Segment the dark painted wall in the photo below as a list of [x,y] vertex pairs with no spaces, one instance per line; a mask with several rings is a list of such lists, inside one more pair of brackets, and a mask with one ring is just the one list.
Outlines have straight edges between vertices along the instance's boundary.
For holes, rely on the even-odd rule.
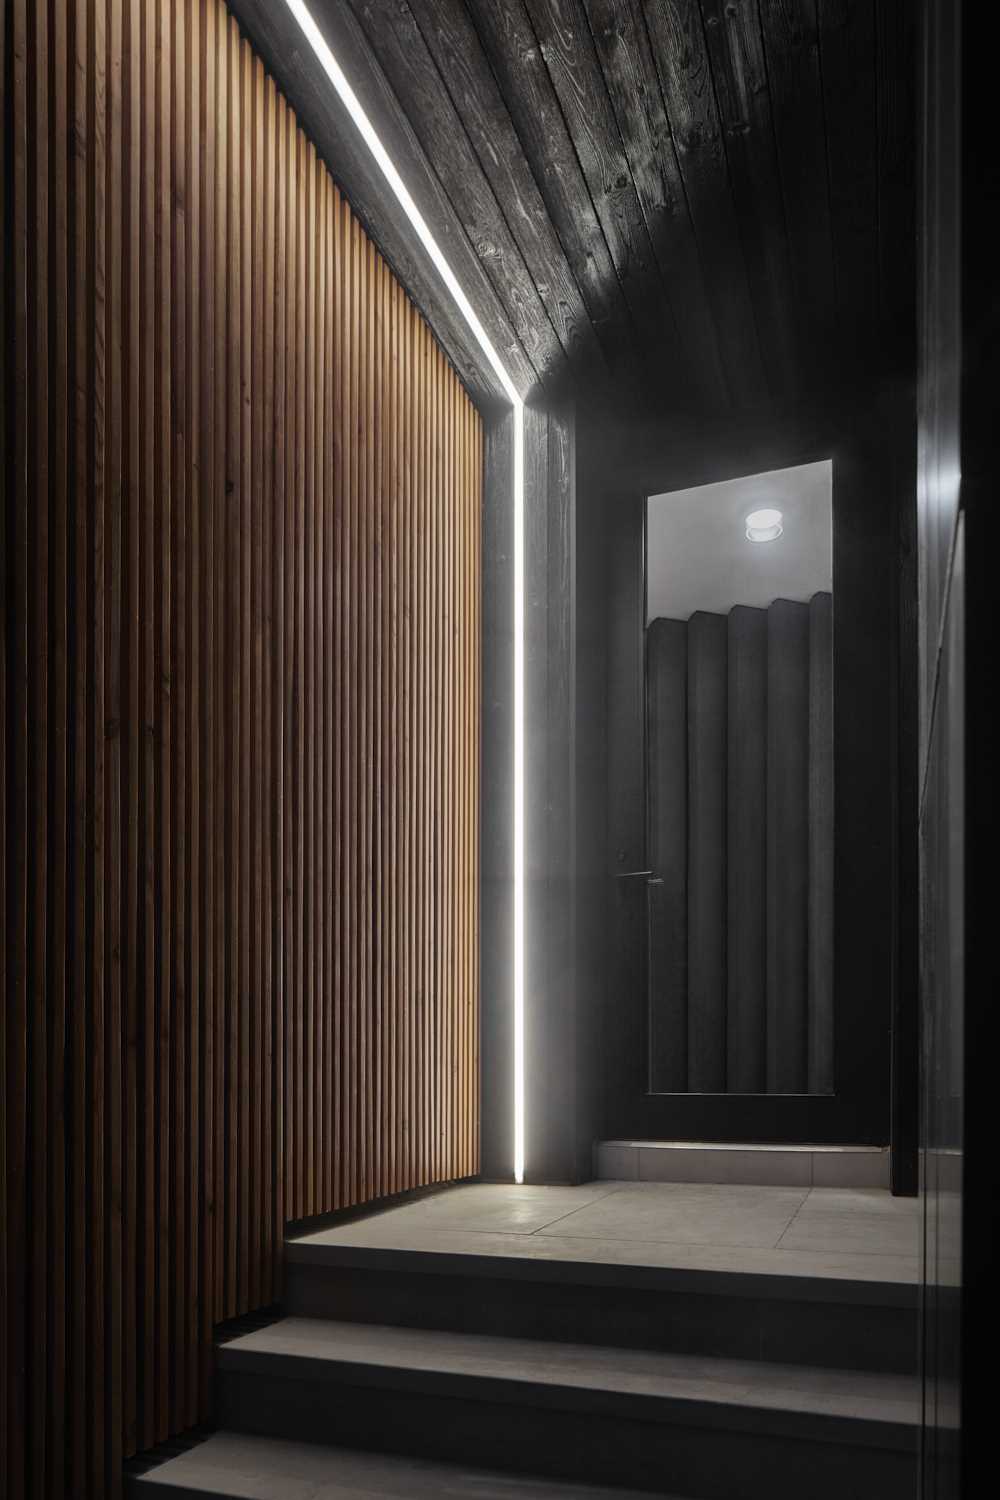
[[959,6],[934,0],[926,8],[926,90],[922,123],[923,170],[917,489],[920,608],[920,734],[921,1022],[920,1185],[923,1212],[921,1345],[925,1417],[921,1461],[922,1492],[930,1500],[950,1500],[961,1493],[957,1446],[952,1431],[958,1387],[960,1353],[964,1002],[964,943],[963,939],[965,750],[964,695],[964,530],[959,512],[961,347],[959,182],[960,160]]
[[919,433],[917,488],[921,598],[921,1053],[920,1184],[923,1208],[922,1357],[925,1420],[921,1469],[923,1497],[939,1500],[978,1493],[994,1448],[994,1392],[982,1373],[994,1355],[998,1330],[995,1289],[1000,1180],[995,1140],[996,1012],[996,769],[999,755],[994,688],[998,647],[996,595],[997,518],[996,374],[1000,357],[1000,304],[991,231],[1000,203],[1000,181],[991,144],[994,87],[984,8],[942,0],[925,0],[920,127],[921,151]]
[[[576,425],[572,406],[528,407],[525,414],[525,815],[526,827],[525,952],[525,1168],[528,1181],[571,1181],[590,1177],[593,1143],[599,1133],[599,1013],[603,999],[604,847],[604,555],[600,512],[578,495]],[[483,1176],[510,1180],[513,1161],[512,927],[511,923],[513,643],[511,627],[513,532],[510,416],[487,426],[484,550],[483,831]]]
[[[997,374],[1000,364],[1000,307],[994,227],[1000,215],[1000,173],[995,146],[996,83],[991,8],[968,4],[963,7],[961,277],[962,306],[961,503],[965,535],[965,782],[963,931],[966,981],[962,998],[965,1014],[963,1161],[965,1189],[962,1206],[962,1456],[967,1494],[976,1494],[995,1454],[995,1402],[992,1382],[981,1377],[997,1349],[1000,1323],[996,1290],[998,1234],[1000,1230],[1000,1158],[996,1144],[996,1063],[1000,1041],[996,1001],[999,965],[996,927],[997,848],[1000,835],[997,783],[1000,748],[996,702],[997,663],[1000,658],[1000,614],[997,607],[997,561],[1000,551],[997,497],[999,468]],[[947,16],[948,6],[939,4],[938,13]]]

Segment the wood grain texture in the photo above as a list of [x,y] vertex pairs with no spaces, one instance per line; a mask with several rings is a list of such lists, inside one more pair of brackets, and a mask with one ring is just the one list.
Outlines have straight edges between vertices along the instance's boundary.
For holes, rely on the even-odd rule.
[[660,86],[660,90],[677,149],[681,175],[720,334],[724,364],[736,390],[761,390],[766,375],[730,182],[725,133],[721,122],[701,11],[696,0],[640,0]]
[[441,0],[425,0],[412,12],[455,109],[504,220],[523,257],[560,342],[577,368],[592,369],[600,364],[599,347],[583,293],[548,215],[537,183],[521,149],[515,125],[470,18],[464,8]]
[[544,377],[561,373],[565,366],[565,353],[558,334],[559,318],[547,281],[540,290],[532,278],[484,174],[449,90],[451,80],[442,76],[421,31],[423,6],[412,8],[395,0],[357,0],[354,8],[368,40],[396,94],[407,105],[419,99],[419,108],[410,110],[413,127],[429,159],[436,162],[441,183],[535,370]]
[[481,422],[459,380],[220,0],[14,0],[0,8],[5,349],[2,544],[5,583],[0,698],[3,755],[1,937],[6,989],[0,1032],[0,1231],[0,1490],[12,1497],[119,1496],[123,1458],[209,1416],[213,1325],[278,1297],[285,1222],[478,1170],[478,979]]
[[[913,351],[913,7],[892,0],[400,0],[312,0],[311,10],[524,395],[620,400],[654,423],[683,411],[707,418],[755,410],[763,399],[844,398],[906,368]],[[230,5],[283,88],[360,217],[429,319],[468,388],[487,401],[501,393],[477,367],[465,327],[412,250],[406,220],[383,193],[364,151],[345,132],[325,76],[287,7],[267,0],[230,0]]]
[[630,303],[626,286],[622,284],[598,208],[590,194],[576,145],[524,0],[469,0],[468,8],[477,36],[509,109],[519,140],[519,148],[538,186],[546,212],[570,263],[596,332],[614,368],[623,369],[638,335],[634,322],[635,298]]
[[787,389],[795,367],[791,262],[784,218],[773,123],[771,93],[756,0],[700,0],[705,32],[735,208],[754,307],[758,337],[770,390],[777,393]]
[[697,382],[700,396],[708,402],[728,404],[729,388],[720,360],[715,322],[708,299],[693,224],[689,213],[676,148],[661,91],[648,34],[636,0],[590,0],[587,16],[637,195],[640,202],[657,264],[671,299],[677,330],[684,342],[683,356]]

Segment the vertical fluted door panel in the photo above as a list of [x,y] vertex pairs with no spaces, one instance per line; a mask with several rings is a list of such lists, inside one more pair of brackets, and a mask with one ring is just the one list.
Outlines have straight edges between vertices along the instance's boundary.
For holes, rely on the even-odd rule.
[[726,883],[727,627],[726,616],[698,611],[688,621],[687,709],[689,786],[687,843],[688,857],[688,1088],[693,1092],[721,1092],[726,1090]]
[[652,876],[648,889],[648,1086],[651,1092],[831,1093],[834,1087],[833,798],[832,595],[821,591],[807,603],[778,599],[766,608],[736,606],[726,615],[697,611],[686,621],[655,618],[647,631],[648,836]]
[[728,615],[727,879],[727,1087],[730,1092],[762,1092],[766,1085],[765,1044],[766,825],[767,733],[767,612],[761,609],[737,606]]
[[209,1416],[213,1326],[278,1297],[286,1222],[478,1171],[478,1034],[481,421],[426,325],[365,233],[221,0],[5,0],[2,16],[4,272],[3,648],[1,666],[4,1011],[0,1024],[0,1491],[12,1497],[118,1496],[124,1458]]
[[808,782],[809,606],[778,598],[767,609],[767,629],[766,1042],[768,1093],[804,1093],[807,1083],[808,970]]
[[809,604],[809,740],[808,759],[809,795],[808,945],[808,1091],[815,1093],[833,1092],[833,1043],[834,899],[833,874],[834,809],[833,720],[832,668],[833,599],[829,592],[815,594]]
[[658,619],[650,623],[647,639],[647,667],[649,736],[648,855],[654,874],[647,890],[649,929],[649,1086],[653,1091],[686,1091],[688,1074],[687,882],[688,760],[687,706],[687,626],[681,621]]

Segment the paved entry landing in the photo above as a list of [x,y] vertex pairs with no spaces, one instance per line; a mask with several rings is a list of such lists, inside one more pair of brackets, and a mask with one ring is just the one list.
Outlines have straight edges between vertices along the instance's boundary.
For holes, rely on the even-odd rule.
[[319,1252],[321,1248],[509,1257],[520,1261],[679,1269],[916,1285],[919,1250],[917,1200],[895,1197],[881,1189],[839,1189],[600,1181],[576,1187],[477,1184],[457,1186],[347,1224],[313,1233],[290,1243],[289,1254]]
[[577,1187],[461,1185],[286,1242],[284,1317],[219,1343],[216,1410],[224,1431],[188,1455],[137,1478],[132,1494],[245,1497],[455,1495],[593,1500],[629,1491],[717,1500],[909,1500],[915,1492],[920,1393],[916,1376],[917,1206],[880,1190],[600,1181]]

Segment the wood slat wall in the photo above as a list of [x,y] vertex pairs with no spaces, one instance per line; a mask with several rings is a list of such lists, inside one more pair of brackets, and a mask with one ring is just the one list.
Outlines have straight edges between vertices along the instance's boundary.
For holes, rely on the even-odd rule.
[[117,1495],[123,1459],[207,1415],[213,1324],[276,1299],[285,1221],[477,1171],[481,421],[428,329],[370,242],[221,0],[3,0],[5,326],[11,320],[3,516],[3,955],[7,994],[0,1034],[3,1275],[0,1285],[0,1490],[12,1497]]

